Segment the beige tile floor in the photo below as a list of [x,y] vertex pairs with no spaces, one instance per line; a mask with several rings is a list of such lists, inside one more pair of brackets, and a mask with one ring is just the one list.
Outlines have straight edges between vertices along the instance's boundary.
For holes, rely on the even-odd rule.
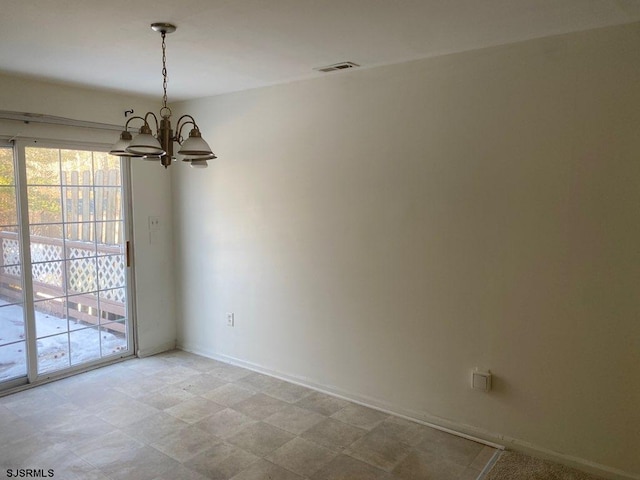
[[264,479],[283,480],[384,480],[475,480],[496,451],[492,448],[415,423],[244,369],[180,351],[174,351],[148,358],[130,360],[0,398],[0,478],[9,477],[7,469],[54,469],[55,478],[67,480],[131,479],[142,480]]

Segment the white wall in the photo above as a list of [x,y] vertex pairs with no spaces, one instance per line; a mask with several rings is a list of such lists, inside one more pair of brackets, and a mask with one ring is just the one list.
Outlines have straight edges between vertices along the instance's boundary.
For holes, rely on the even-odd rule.
[[[173,242],[171,228],[172,219],[170,174],[156,163],[137,160],[132,165],[134,243],[136,274],[138,336],[139,353],[145,355],[172,348],[175,344],[176,328],[174,309],[175,305],[172,268]],[[124,111],[132,108],[138,113],[150,110],[158,111],[160,103],[148,99],[51,84],[23,78],[0,75],[0,110],[37,113],[110,124],[124,124]],[[119,133],[88,129],[74,129],[6,121],[0,123],[0,134],[88,141],[112,144],[118,139]],[[150,215],[160,217],[165,226],[156,243],[151,245],[148,230],[148,219]]]
[[[616,477],[640,476],[640,333],[639,310],[640,210],[640,24],[632,24],[391,66],[329,75],[324,78],[178,104],[178,109],[193,115],[219,158],[205,171],[180,169],[174,179],[178,341],[182,348],[234,361],[445,426]],[[486,395],[469,389],[470,371],[476,366],[494,371],[494,391]],[[225,312],[235,312],[236,328],[225,327]]]

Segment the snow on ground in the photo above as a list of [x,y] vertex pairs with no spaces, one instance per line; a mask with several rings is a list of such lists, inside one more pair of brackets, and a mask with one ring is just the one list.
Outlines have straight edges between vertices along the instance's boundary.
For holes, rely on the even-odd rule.
[[[50,314],[36,311],[36,331],[38,337],[47,337],[37,339],[38,365],[38,373],[50,372],[81,363],[120,353],[127,350],[127,341],[124,335],[117,334],[78,322]],[[0,299],[0,381],[26,375],[26,350],[23,308],[19,305],[8,305]],[[4,345],[11,342],[18,342],[11,345]]]

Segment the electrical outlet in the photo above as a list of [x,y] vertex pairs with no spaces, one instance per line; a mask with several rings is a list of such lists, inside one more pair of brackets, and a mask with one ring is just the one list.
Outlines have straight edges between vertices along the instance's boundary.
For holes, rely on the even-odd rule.
[[489,370],[485,371],[480,371],[477,367],[472,373],[471,384],[472,388],[480,391],[489,392],[491,389],[491,385],[492,375]]
[[149,216],[148,219],[149,225],[149,229],[152,230],[158,230],[160,227],[160,218],[157,216]]
[[227,326],[232,327],[234,326],[234,313],[226,313]]

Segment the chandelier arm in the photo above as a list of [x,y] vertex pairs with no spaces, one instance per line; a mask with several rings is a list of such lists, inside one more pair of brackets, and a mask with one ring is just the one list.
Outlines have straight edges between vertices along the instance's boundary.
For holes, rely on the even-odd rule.
[[128,131],[128,127],[130,122],[135,119],[139,119],[146,123],[147,123],[145,119],[142,117],[138,116],[134,116],[130,118],[129,118],[125,124],[124,130],[127,131]]
[[189,118],[190,119],[192,124],[197,127],[195,120],[191,115],[185,114],[178,119],[178,120],[177,124],[179,125],[181,121],[185,118]]
[[[176,130],[180,130],[183,126],[188,124],[192,124],[196,130],[200,130],[196,123],[194,118],[191,115],[185,114],[178,119],[176,126]],[[181,126],[181,122],[186,118],[190,119],[190,121],[185,121]]]
[[156,132],[160,131],[159,130],[159,122],[157,116],[152,112],[150,111],[146,113],[144,118],[145,124],[149,125],[149,123],[147,119],[150,115],[151,116],[154,118],[156,127]]
[[[187,125],[191,124],[193,125],[195,129],[200,130],[199,129],[196,124],[192,117],[189,115],[183,115],[178,121],[176,125],[176,134],[174,138],[179,144],[182,144],[182,137],[181,133],[183,128]],[[183,124],[180,123],[185,117],[188,117],[192,120],[185,121],[181,123]]]

